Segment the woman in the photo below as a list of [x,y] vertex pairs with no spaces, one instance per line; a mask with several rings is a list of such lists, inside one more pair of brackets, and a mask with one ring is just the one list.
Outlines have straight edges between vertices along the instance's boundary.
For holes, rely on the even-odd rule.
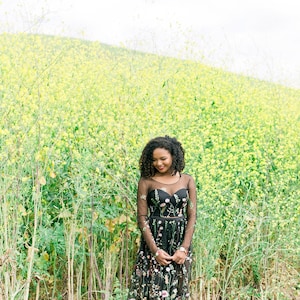
[[181,300],[189,298],[189,283],[192,258],[191,245],[196,219],[196,188],[194,180],[191,176],[182,173],[185,165],[184,156],[184,150],[180,142],[175,138],[166,136],[155,138],[149,141],[143,150],[140,160],[140,170],[141,176],[138,184],[137,201],[137,215],[138,225],[142,233],[140,246],[131,280],[131,285],[128,297],[129,300],[143,300],[174,299]]

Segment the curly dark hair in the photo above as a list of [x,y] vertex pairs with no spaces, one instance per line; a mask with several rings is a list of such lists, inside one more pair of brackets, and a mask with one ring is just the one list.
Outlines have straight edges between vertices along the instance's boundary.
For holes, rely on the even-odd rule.
[[171,167],[174,175],[177,172],[182,172],[185,166],[185,162],[184,157],[185,152],[180,142],[176,138],[172,138],[167,135],[163,137],[157,137],[152,139],[148,142],[143,150],[139,161],[139,165],[141,177],[149,178],[154,176],[157,171],[153,165],[153,151],[157,148],[161,148],[165,149],[169,151],[172,157],[172,165]]

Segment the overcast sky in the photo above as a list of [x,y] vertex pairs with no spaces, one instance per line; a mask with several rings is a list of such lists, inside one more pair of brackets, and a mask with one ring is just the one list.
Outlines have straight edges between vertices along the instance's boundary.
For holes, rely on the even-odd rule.
[[42,33],[83,38],[119,46],[120,45],[139,50],[185,58],[191,58],[230,70],[300,88],[300,11],[298,7],[298,0],[47,0],[0,0],[0,31]]

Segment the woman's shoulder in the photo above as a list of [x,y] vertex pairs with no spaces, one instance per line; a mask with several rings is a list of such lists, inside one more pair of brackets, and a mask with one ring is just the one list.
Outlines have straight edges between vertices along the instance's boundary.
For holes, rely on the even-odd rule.
[[151,179],[152,178],[144,177],[140,177],[139,180],[139,185],[148,185],[150,183]]
[[186,183],[188,187],[195,186],[195,181],[193,176],[187,173],[182,173],[181,176]]
[[140,182],[143,182],[151,180],[151,177],[145,177],[141,176],[139,179]]
[[182,173],[181,175],[184,179],[189,180],[194,180],[193,176],[187,173]]
[[145,177],[140,177],[138,184],[138,189],[143,190],[145,194],[146,193],[150,191],[150,190],[154,189],[154,185],[153,187],[154,182],[151,178]]

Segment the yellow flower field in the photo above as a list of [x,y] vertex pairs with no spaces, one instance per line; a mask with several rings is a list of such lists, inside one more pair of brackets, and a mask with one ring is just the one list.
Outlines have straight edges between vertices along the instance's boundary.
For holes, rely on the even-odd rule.
[[194,261],[191,287],[193,299],[299,299],[300,295],[300,217],[300,91],[248,77],[237,75],[196,62],[141,53],[93,42],[47,36],[19,34],[15,35],[0,35],[0,170],[1,174],[0,197],[0,299],[125,299],[139,238],[135,215],[135,194],[139,175],[138,161],[142,148],[151,137],[167,134],[179,138],[186,151],[186,171],[196,178],[198,191],[198,219],[194,242]]

